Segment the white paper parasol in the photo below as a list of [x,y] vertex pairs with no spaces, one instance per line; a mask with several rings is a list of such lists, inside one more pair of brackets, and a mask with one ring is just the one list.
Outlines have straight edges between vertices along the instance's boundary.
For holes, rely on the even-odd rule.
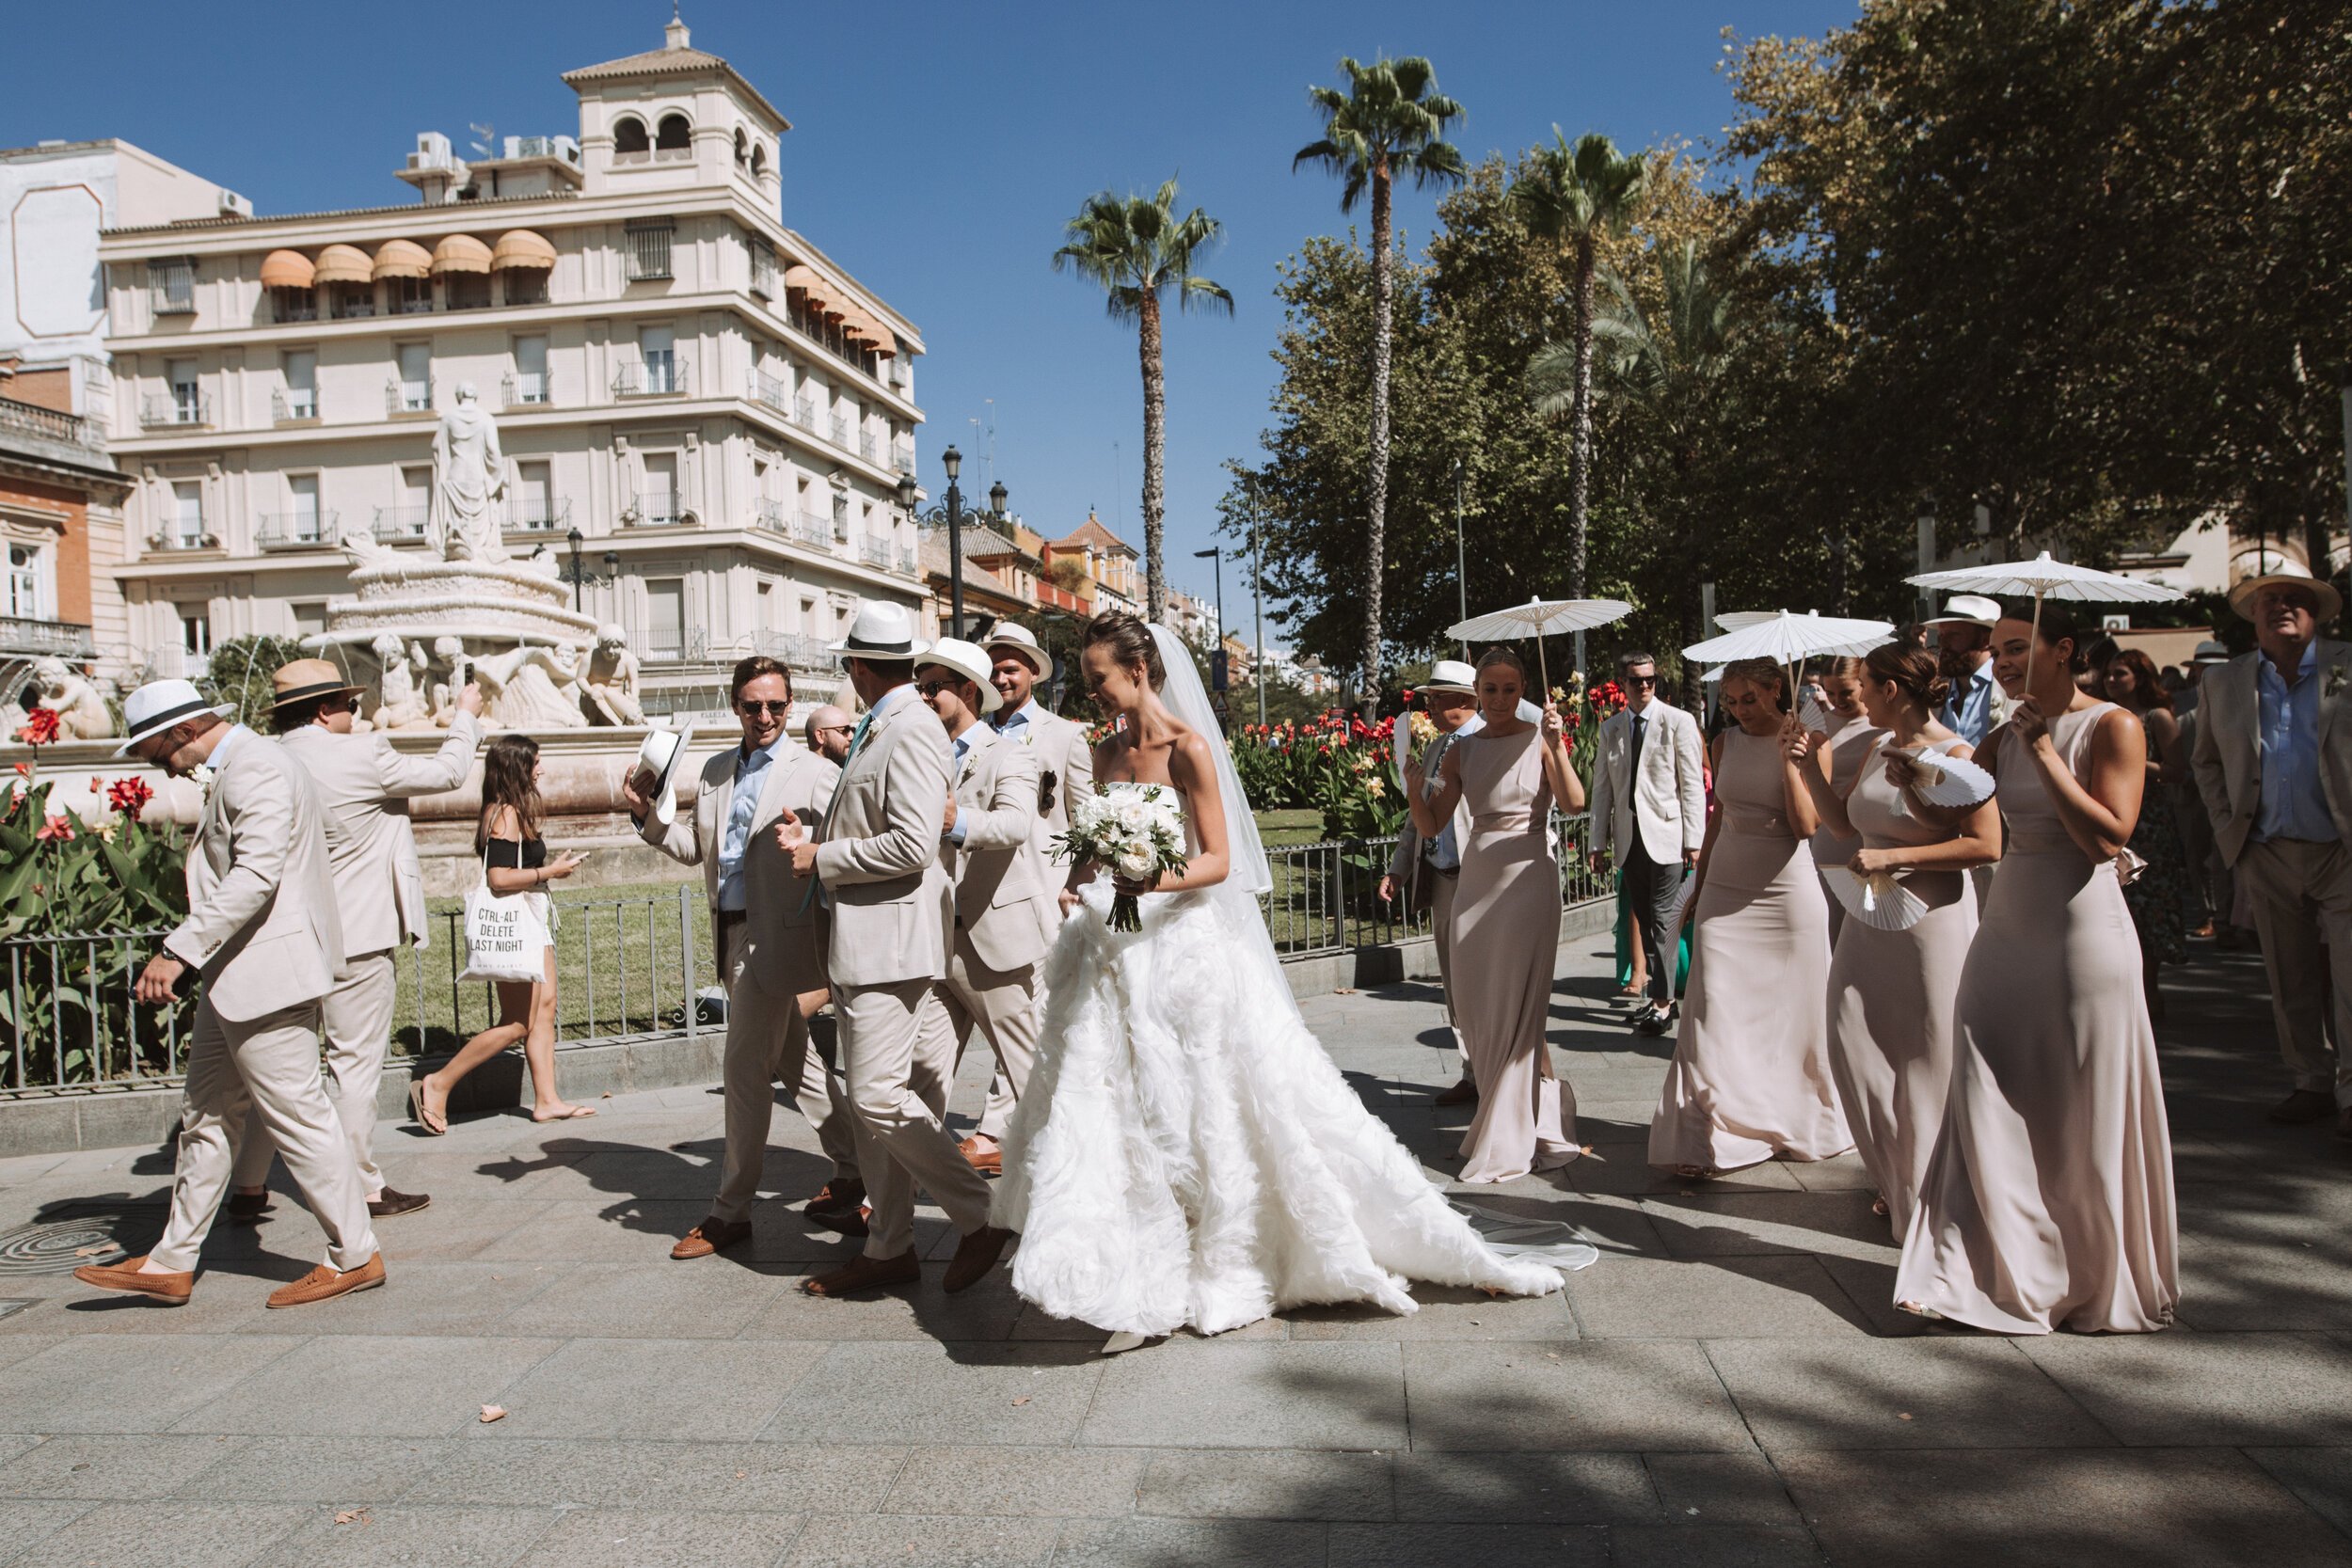
[[1923,588],[2015,597],[2032,596],[2034,641],[2028,644],[2026,685],[2031,688],[2033,642],[2038,642],[2040,608],[2045,597],[2070,601],[2125,603],[2173,601],[2185,596],[2179,591],[2163,585],[2058,561],[2044,549],[2034,561],[1961,568],[1917,575],[1906,580]]
[[1548,635],[1587,630],[1617,621],[1629,614],[1632,607],[1623,601],[1597,599],[1547,601],[1534,598],[1521,605],[1467,619],[1447,628],[1446,637],[1459,641],[1502,641],[1532,636],[1537,639],[1541,694],[1549,701],[1548,663],[1541,640]]
[[[1788,670],[1792,711],[1801,705],[1794,667],[1809,658],[1847,654],[1877,645],[1892,636],[1892,623],[1781,611],[1768,612],[1730,612],[1717,617],[1717,625],[1725,628],[1722,635],[1684,648],[1683,656],[1710,663],[1766,657]],[[1808,729],[1826,729],[1826,716],[1817,713],[1804,720]]]

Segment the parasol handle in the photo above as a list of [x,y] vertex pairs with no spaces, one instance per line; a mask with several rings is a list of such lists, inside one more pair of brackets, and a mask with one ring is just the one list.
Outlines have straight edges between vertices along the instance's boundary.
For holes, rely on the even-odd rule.
[[2042,602],[2042,593],[2036,592],[2031,620],[2032,629],[2028,643],[2028,655],[2025,679],[2027,694],[2031,695],[2034,661],[2039,640],[2039,619]]

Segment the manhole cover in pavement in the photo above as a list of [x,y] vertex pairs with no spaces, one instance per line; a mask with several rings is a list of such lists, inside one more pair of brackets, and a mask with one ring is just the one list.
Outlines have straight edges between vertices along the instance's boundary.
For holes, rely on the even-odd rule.
[[167,1211],[164,1204],[85,1204],[61,1205],[44,1218],[0,1232],[0,1277],[64,1274],[82,1264],[114,1262],[146,1248],[161,1234]]

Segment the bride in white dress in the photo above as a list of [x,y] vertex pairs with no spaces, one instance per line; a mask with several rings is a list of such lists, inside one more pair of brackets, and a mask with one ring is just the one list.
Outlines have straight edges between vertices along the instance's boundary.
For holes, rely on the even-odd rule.
[[1559,1290],[1562,1269],[1586,1266],[1598,1254],[1555,1227],[1542,1246],[1490,1246],[1349,1086],[1300,1018],[1256,903],[1271,882],[1264,853],[1187,647],[1170,632],[1114,611],[1089,625],[1082,659],[1098,705],[1123,723],[1097,751],[1095,778],[1110,790],[1170,784],[1184,797],[1194,852],[1184,874],[1116,889],[1140,895],[1141,931],[1112,932],[1106,919],[1114,890],[1081,866],[1062,898],[1072,912],[1045,963],[1046,1008],[1035,1067],[1005,1139],[993,1222],[1021,1233],[1011,1276],[1017,1293],[1050,1313],[1135,1338],[1232,1330],[1292,1306],[1367,1301],[1397,1313],[1414,1312],[1408,1278],[1527,1295]]

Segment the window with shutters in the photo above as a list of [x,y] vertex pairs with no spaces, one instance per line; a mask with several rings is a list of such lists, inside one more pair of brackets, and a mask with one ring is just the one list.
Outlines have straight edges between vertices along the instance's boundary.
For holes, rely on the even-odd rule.
[[631,281],[670,279],[673,276],[672,250],[675,230],[673,223],[664,222],[657,224],[630,224],[626,230],[628,277]]
[[151,309],[156,315],[193,314],[196,309],[193,295],[194,267],[192,258],[152,258],[148,264],[149,286]]
[[656,658],[678,659],[684,655],[685,583],[682,578],[661,578],[645,581],[648,606],[647,654]]
[[762,235],[749,238],[752,275],[751,291],[755,295],[772,300],[779,292],[775,251],[772,243]]

